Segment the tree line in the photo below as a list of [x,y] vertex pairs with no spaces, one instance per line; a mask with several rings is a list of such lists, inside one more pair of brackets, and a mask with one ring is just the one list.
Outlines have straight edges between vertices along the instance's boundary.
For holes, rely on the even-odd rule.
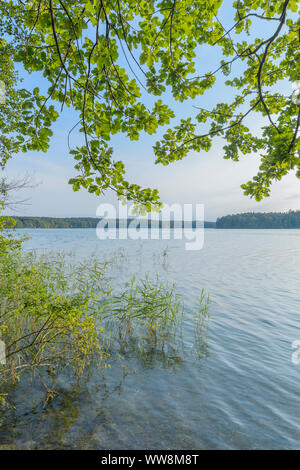
[[[216,222],[205,221],[204,228],[231,229],[265,229],[269,228],[280,229],[287,229],[300,228],[300,211],[290,211],[286,212],[276,212],[264,213],[252,212],[228,215],[217,218]],[[85,217],[70,217],[66,218],[54,217],[41,217],[19,216],[14,216],[16,223],[15,228],[42,228],[46,229],[55,228],[96,228],[100,220],[99,218]],[[161,220],[157,222],[160,229],[170,225],[171,228],[179,228],[183,227],[196,229],[203,225],[196,221],[188,222],[170,220],[169,222]],[[126,220],[116,218],[116,228],[126,228],[134,219],[130,217]],[[139,219],[140,228],[151,228],[152,219]],[[153,226],[157,227],[156,220]]]
[[218,218],[216,222],[216,228],[223,229],[237,228],[244,229],[266,229],[270,228],[277,229],[287,229],[300,228],[300,211],[290,211],[281,213],[279,212],[261,213],[253,212],[229,215]]
[[[45,217],[14,216],[16,223],[15,228],[67,228],[96,228],[100,218],[84,217],[63,218]],[[126,220],[120,219],[116,219],[116,228],[123,228],[128,227],[133,218],[129,218]],[[139,222],[141,228],[151,228],[151,220],[141,219]],[[178,221],[170,220],[170,226],[172,228],[179,228],[183,226],[183,221]],[[184,222],[185,227],[195,228],[203,225],[195,221],[190,222]],[[210,222],[204,221],[204,228],[216,228],[216,222]],[[169,222],[160,220],[158,223],[159,228],[164,228]],[[155,227],[157,226],[157,222],[155,220]]]

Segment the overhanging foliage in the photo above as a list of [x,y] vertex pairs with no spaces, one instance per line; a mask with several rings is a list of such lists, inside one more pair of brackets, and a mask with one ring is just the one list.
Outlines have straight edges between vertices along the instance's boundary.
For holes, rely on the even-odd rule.
[[[160,126],[168,125],[175,113],[160,97],[167,91],[179,102],[198,97],[214,87],[219,74],[223,74],[226,85],[237,93],[231,101],[218,103],[211,109],[200,108],[195,118],[182,119],[179,124],[167,129],[162,138],[153,146],[156,162],[165,165],[183,158],[191,151],[209,151],[214,139],[221,136],[225,139],[224,157],[238,160],[241,154],[259,153],[261,160],[260,170],[253,180],[242,186],[245,194],[259,200],[269,195],[271,182],[280,179],[294,168],[300,176],[299,140],[300,108],[291,98],[278,91],[277,85],[284,80],[295,81],[300,76],[299,43],[300,37],[299,0],[237,0],[232,3],[232,27],[223,26],[218,15],[221,7],[229,5],[229,1],[215,0],[86,0],[79,2],[75,0],[3,0],[0,7],[2,40],[1,41],[0,70],[7,84],[7,104],[0,107],[0,126],[2,133],[0,141],[1,158],[3,166],[12,154],[21,151],[48,150],[52,125],[59,115],[52,102],[59,102],[61,111],[65,106],[74,108],[78,115],[77,127],[84,136],[84,145],[70,150],[77,162],[78,176],[70,181],[75,191],[83,187],[92,193],[100,194],[110,187],[120,196],[140,203],[150,210],[153,204],[159,204],[158,191],[139,187],[126,181],[123,161],[113,161],[113,150],[109,143],[114,134],[122,133],[137,141],[142,133],[155,134]],[[16,61],[21,63],[28,73],[40,71],[49,85],[48,96],[42,96],[36,87],[32,93],[16,86],[17,77],[13,67]],[[199,46],[211,48],[223,56],[214,70],[199,69],[197,54]],[[256,135],[247,123],[247,119],[255,113],[263,118],[262,132]],[[151,109],[146,103],[144,92],[158,97]],[[256,31],[261,32],[261,37],[256,37]],[[240,62],[242,67],[234,68]]]

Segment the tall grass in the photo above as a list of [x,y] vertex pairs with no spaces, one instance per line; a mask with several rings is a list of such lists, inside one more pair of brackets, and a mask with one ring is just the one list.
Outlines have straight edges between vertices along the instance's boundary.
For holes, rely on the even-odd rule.
[[145,279],[137,280],[133,278],[125,285],[123,290],[117,295],[113,293],[108,299],[103,310],[103,321],[106,329],[113,333],[110,336],[114,341],[117,340],[122,351],[134,343],[136,348],[142,353],[146,349],[155,347],[163,350],[167,345],[174,344],[184,315],[184,309],[180,297],[175,291],[175,286],[160,282],[158,278],[154,279],[147,277]]

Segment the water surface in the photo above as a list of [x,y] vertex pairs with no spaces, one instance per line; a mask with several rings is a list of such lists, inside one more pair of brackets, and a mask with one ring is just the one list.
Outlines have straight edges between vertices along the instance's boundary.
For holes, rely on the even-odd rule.
[[[94,229],[36,229],[24,231],[32,237],[26,244],[26,248],[42,251],[61,250],[72,253],[78,259],[95,253],[98,258],[108,257],[115,252],[123,253],[113,275],[116,283],[122,283],[132,275],[159,274],[161,279],[176,283],[177,290],[183,294],[187,310],[187,320],[184,327],[185,350],[183,354],[166,357],[149,356],[142,359],[130,353],[125,359],[126,369],[116,362],[104,376],[93,370],[78,387],[62,382],[60,395],[50,406],[44,406],[41,393],[31,394],[20,388],[15,397],[18,405],[15,411],[0,417],[0,441],[1,445],[24,448],[161,449],[211,449],[300,448],[300,366],[292,363],[292,342],[300,339],[300,230],[205,230],[204,248],[199,251],[185,251],[183,241],[97,240]],[[192,316],[202,287],[211,294],[210,319],[205,346],[197,359],[192,348],[193,341]]]

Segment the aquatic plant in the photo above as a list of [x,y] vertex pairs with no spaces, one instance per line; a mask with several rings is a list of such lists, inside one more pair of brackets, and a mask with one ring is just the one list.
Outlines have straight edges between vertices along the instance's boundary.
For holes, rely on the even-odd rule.
[[178,330],[178,325],[181,323],[184,312],[184,308],[179,295],[175,291],[175,286],[159,281],[158,277],[154,280],[146,276],[145,279],[137,280],[134,277],[125,285],[123,290],[118,294],[112,294],[105,305],[103,316],[106,329],[111,329],[113,333],[112,337],[117,338],[123,350],[128,344],[134,340],[137,347],[141,351],[146,347],[154,344],[163,349],[166,343],[175,340]]
[[203,356],[203,351],[207,348],[206,335],[207,328],[209,319],[209,312],[210,296],[206,293],[205,289],[202,289],[200,295],[198,299],[198,308],[195,312],[194,317],[194,344],[193,349],[198,359]]

